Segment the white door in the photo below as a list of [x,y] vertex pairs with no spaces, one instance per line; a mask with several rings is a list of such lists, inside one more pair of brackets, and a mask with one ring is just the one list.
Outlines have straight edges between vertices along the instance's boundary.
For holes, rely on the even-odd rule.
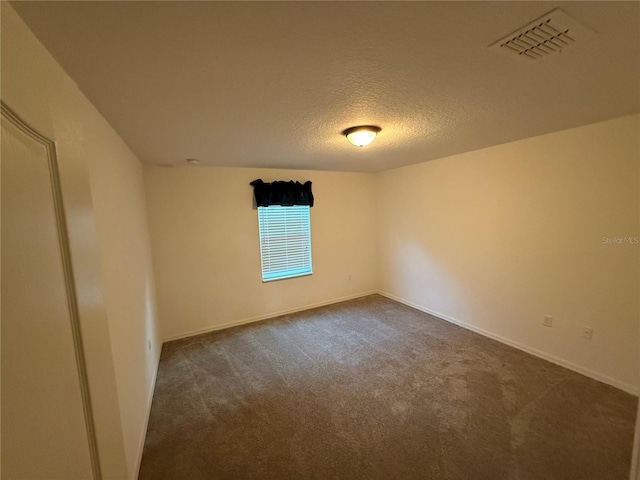
[[99,477],[82,352],[61,202],[54,144],[35,133],[2,104],[1,135],[1,342],[1,471],[3,479],[90,479]]

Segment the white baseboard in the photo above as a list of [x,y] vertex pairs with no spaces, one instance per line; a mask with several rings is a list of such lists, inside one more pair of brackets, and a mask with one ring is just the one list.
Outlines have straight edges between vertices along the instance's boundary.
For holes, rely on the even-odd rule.
[[162,347],[162,342],[158,347],[155,360],[155,364],[151,381],[151,386],[147,400],[146,411],[146,417],[140,437],[136,461],[135,476],[132,477],[132,480],[136,480],[139,476],[139,474],[146,436],[153,398],[154,394]]
[[630,480],[640,480],[640,403],[639,403],[637,412],[635,433],[634,442],[631,471],[630,476]]
[[233,321],[218,325],[208,327],[170,336],[164,339],[163,342],[167,342],[206,333],[251,323],[288,314],[337,303],[379,293],[375,290],[364,292],[307,305],[270,313],[262,315]]
[[417,304],[383,291],[376,292],[383,296],[439,318],[515,348],[594,379],[607,384],[634,395],[638,396],[640,389],[635,386],[608,376],[561,358],[494,333],[441,313]]
[[276,317],[366,296],[374,294],[378,294],[454,324],[528,353],[594,379],[620,389],[636,396],[640,394],[640,388],[561,358],[473,325],[383,291],[369,291],[316,303],[229,322],[219,325],[211,326],[164,338],[163,343],[188,337],[251,323]]

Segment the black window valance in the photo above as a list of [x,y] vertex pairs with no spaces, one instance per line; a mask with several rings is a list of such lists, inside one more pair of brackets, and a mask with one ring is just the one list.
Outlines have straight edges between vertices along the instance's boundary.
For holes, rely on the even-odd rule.
[[313,208],[314,202],[314,198],[312,192],[312,181],[307,181],[303,184],[296,181],[277,181],[270,183],[264,183],[261,179],[257,179],[249,184],[254,187],[254,194],[257,206],[262,207],[267,207],[271,205],[291,206],[296,205],[307,205]]

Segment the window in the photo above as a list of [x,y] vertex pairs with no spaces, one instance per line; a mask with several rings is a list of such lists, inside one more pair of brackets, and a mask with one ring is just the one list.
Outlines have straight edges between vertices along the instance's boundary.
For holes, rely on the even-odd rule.
[[312,265],[310,231],[310,206],[282,206],[272,205],[268,207],[258,207],[258,215],[262,273],[262,278],[264,282],[312,274]]

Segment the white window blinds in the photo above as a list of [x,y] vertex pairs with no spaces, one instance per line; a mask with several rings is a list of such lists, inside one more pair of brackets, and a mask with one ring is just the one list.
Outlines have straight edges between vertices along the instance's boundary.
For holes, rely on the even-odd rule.
[[263,282],[312,274],[312,265],[310,231],[310,206],[280,206],[272,205],[268,207],[258,207],[258,213],[262,274]]

